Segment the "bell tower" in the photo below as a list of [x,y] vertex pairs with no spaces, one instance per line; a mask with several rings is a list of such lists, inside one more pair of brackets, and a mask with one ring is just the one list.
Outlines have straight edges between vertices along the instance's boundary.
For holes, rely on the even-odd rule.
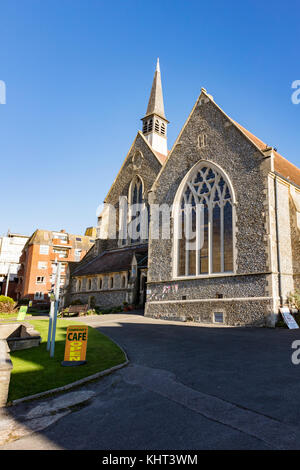
[[146,114],[144,118],[142,118],[143,126],[142,132],[147,140],[154,150],[166,156],[167,156],[167,126],[169,122],[165,116],[160,70],[159,59],[157,59],[157,63],[152,86],[151,92]]

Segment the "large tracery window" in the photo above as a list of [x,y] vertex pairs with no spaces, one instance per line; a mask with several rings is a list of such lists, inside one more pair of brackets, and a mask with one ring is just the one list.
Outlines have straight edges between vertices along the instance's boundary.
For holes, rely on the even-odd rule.
[[[217,273],[233,272],[233,216],[234,204],[231,186],[224,174],[218,167],[208,162],[201,162],[191,171],[178,197],[177,228],[179,235],[176,241],[177,255],[177,276],[205,276]],[[201,230],[201,243],[197,245],[197,243],[191,244],[191,237],[186,235],[187,211],[190,215],[190,224],[193,236],[198,239]],[[199,213],[196,208],[198,204],[202,204],[202,215],[200,224]]]

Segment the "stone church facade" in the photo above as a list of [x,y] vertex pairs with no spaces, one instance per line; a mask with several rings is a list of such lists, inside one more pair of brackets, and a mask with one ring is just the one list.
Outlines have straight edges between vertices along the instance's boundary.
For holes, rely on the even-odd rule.
[[[65,304],[76,298],[87,301],[94,295],[97,305],[106,306],[120,305],[124,301],[145,306],[145,315],[157,318],[206,323],[224,323],[229,325],[274,326],[281,305],[285,305],[290,292],[300,288],[300,170],[228,116],[215,102],[212,96],[203,89],[170,152],[167,151],[167,121],[164,110],[159,63],[156,70],[146,115],[143,119],[143,132],[139,132],[104,202],[116,209],[116,226],[119,235],[124,217],[119,202],[125,199],[129,205],[137,201],[147,207],[167,205],[170,209],[170,237],[154,237],[157,221],[150,215],[149,239],[114,238],[108,235],[114,221],[108,210],[99,217],[100,234],[93,248],[76,267],[70,267],[68,288],[65,294]],[[186,209],[190,209],[192,229],[196,243],[192,245],[184,230]],[[200,217],[196,208],[202,206],[202,231],[200,236]],[[163,220],[159,218],[159,225],[162,230]]]

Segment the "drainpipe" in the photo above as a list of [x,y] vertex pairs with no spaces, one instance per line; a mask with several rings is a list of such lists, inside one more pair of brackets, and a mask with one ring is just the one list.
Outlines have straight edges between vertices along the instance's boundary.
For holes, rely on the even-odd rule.
[[274,179],[275,202],[275,213],[276,229],[277,251],[278,276],[278,286],[280,301],[280,306],[283,306],[282,283],[282,274],[281,270],[280,253],[280,236],[279,232],[278,211],[278,206],[279,208],[278,199],[277,177],[276,175]]

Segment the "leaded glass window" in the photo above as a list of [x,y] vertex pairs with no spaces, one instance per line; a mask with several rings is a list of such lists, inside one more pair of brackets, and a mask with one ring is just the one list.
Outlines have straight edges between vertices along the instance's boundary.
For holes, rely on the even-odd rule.
[[[177,260],[177,276],[190,276],[207,275],[219,273],[233,272],[233,197],[230,185],[222,171],[213,165],[202,162],[193,170],[182,190],[177,216],[179,235],[176,241],[178,253]],[[199,231],[201,231],[201,244],[190,243],[194,240],[187,236],[186,229],[187,213],[190,213],[189,221],[195,241],[200,236]],[[197,208],[199,204],[202,209],[201,224],[197,221],[199,212]]]
[[139,220],[140,220],[141,214],[143,207],[143,184],[141,179],[138,175],[134,179],[131,184],[129,202],[130,200],[129,213],[129,227],[131,223],[131,230],[135,233],[135,237],[131,239],[131,243],[140,242],[141,237],[140,234],[141,228]]

